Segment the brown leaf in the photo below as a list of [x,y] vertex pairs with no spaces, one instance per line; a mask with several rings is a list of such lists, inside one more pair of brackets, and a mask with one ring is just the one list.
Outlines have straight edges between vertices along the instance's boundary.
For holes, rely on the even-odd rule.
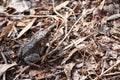
[[[36,78],[37,80],[41,78],[44,78],[45,73],[43,71],[39,70],[30,70],[30,73],[29,71],[30,76],[35,76],[37,77]],[[38,76],[36,76],[36,75],[37,75]]]
[[14,24],[14,22],[10,23],[7,25],[7,26],[3,31],[0,36],[0,40],[1,40],[7,37],[9,33],[12,29]]

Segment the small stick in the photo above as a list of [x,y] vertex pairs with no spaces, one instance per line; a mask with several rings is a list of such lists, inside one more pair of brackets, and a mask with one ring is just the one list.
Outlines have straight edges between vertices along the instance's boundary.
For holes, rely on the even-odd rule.
[[100,74],[100,78],[101,77],[109,71],[113,69],[113,68],[119,64],[120,64],[120,60],[118,60],[115,64],[102,73]]
[[102,75],[105,77],[109,76],[113,76],[120,75],[120,72],[116,72],[114,73],[110,73]]
[[57,20],[56,16],[57,17],[56,15],[17,15],[9,14],[5,12],[3,13],[2,14],[1,12],[0,17],[27,17],[38,18],[42,18],[51,17]]
[[24,67],[18,75],[17,74],[13,80],[15,80],[26,70],[31,66],[27,66],[25,67]]
[[[120,64],[120,60],[119,59],[116,63],[105,71],[100,74],[99,77],[99,78],[105,75],[105,74],[111,70],[116,66],[119,64]],[[94,80],[97,80],[98,78],[97,76]]]
[[7,60],[3,53],[1,51],[1,54],[4,60],[5,64],[7,64]]

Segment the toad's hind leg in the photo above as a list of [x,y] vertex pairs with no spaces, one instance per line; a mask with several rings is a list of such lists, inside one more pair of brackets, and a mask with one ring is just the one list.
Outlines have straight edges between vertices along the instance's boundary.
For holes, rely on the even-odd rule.
[[38,54],[33,53],[35,54],[31,54],[24,58],[24,62],[28,64],[30,66],[34,66],[40,68],[40,66],[34,63],[41,61],[40,60],[40,55]]

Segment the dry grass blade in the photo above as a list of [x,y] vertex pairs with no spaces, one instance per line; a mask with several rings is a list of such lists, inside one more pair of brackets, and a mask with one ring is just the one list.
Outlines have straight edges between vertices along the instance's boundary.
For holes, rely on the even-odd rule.
[[[82,37],[84,38],[81,38],[75,41],[64,48],[64,50],[65,50],[71,47],[75,44],[77,43],[77,44],[80,43],[86,39],[86,37]],[[80,42],[78,42],[78,41],[79,41]]]
[[105,71],[100,74],[100,78],[101,77],[105,74],[111,70],[116,66],[119,64],[120,64],[120,60],[119,59],[116,63]]
[[71,51],[68,55],[68,57],[64,58],[61,64],[65,64],[73,55],[76,51],[83,49],[85,46],[85,44],[79,44],[81,45],[76,45],[76,48]]
[[66,6],[70,1],[66,1],[55,7],[56,10],[62,9],[61,8]]
[[17,80],[18,77],[26,70],[31,66],[26,66],[26,68],[25,66],[17,76],[16,74],[16,77],[12,80]]
[[20,38],[25,32],[29,30],[37,18],[35,18],[29,23],[28,24],[18,35],[17,38]]
[[[75,12],[70,8],[65,6],[71,1],[66,1],[63,3],[62,3],[59,5],[55,7],[55,5],[54,0],[53,1],[53,9],[55,13],[63,19],[64,19],[64,21],[73,13]],[[63,7],[71,11],[69,15],[66,17],[65,17],[56,11],[62,8]],[[75,16],[74,15],[74,17],[75,17]]]
[[120,72],[113,72],[115,73],[110,73],[102,75],[105,77],[109,76],[113,76],[120,75]]
[[74,44],[75,46],[79,44],[89,37],[93,35],[94,33],[91,34],[85,37],[81,38],[80,38],[77,40],[76,40],[72,43],[65,47],[64,50],[65,50],[73,46]]
[[98,7],[101,11],[105,3],[105,0],[103,0]]
[[[105,75],[105,74],[111,70],[116,66],[120,64],[120,60],[118,60],[115,64],[100,74],[99,77],[100,78]],[[97,77],[93,80],[97,80],[99,78]]]
[[76,48],[74,49],[70,52],[70,53],[67,58],[64,58],[61,64],[65,64],[71,57],[78,49]]
[[57,12],[55,8],[55,5],[54,0],[53,1],[53,9],[55,13],[59,16],[64,19],[64,16]]
[[[7,60],[4,54],[1,52],[1,54],[4,60],[5,64],[7,64]],[[6,80],[6,72],[4,72],[3,76],[3,80]]]

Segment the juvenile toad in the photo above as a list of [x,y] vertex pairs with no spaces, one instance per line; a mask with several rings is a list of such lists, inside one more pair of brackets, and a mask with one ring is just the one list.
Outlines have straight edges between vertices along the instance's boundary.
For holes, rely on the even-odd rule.
[[55,26],[57,24],[55,23],[53,24],[46,29],[38,31],[39,32],[36,32],[28,42],[22,45],[21,46],[19,50],[19,57],[20,61],[21,59],[26,63],[31,66],[35,66],[39,67],[39,66],[35,64],[37,62],[41,60],[41,56],[44,55],[43,51],[45,47],[45,46],[48,41],[50,34],[50,33]]

